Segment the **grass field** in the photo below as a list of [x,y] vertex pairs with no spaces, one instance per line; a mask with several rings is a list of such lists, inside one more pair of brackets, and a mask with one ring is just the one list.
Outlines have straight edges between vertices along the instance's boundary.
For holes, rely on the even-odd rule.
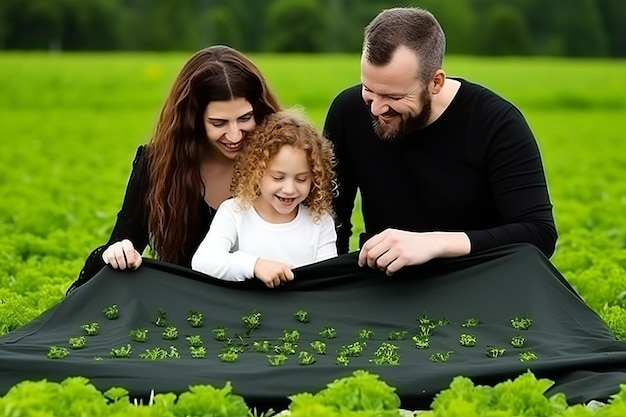
[[[135,148],[149,137],[166,93],[187,54],[17,54],[0,54],[0,272],[0,335],[20,326],[59,301],[68,285],[73,281],[91,249],[106,240],[120,204]],[[622,179],[626,165],[626,149],[623,145],[626,115],[626,61],[534,59],[481,59],[469,57],[449,57],[444,64],[448,74],[484,84],[514,102],[525,113],[535,133],[543,155],[560,238],[553,262],[588,302],[604,319],[619,338],[626,338],[626,208],[626,182]],[[320,128],[330,101],[342,88],[359,82],[359,58],[355,55],[258,55],[253,57],[285,105],[302,105]]]

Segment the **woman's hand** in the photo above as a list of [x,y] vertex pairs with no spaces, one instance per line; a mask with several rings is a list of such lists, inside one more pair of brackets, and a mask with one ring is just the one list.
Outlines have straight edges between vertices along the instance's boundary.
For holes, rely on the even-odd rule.
[[102,257],[105,263],[111,265],[113,268],[122,270],[129,269],[136,269],[142,264],[142,257],[134,247],[131,241],[127,239],[115,243],[110,246],[103,252]]
[[294,275],[289,265],[279,262],[263,259],[258,259],[254,268],[254,275],[259,279],[265,283],[267,287],[272,288],[279,286],[280,284],[294,279]]

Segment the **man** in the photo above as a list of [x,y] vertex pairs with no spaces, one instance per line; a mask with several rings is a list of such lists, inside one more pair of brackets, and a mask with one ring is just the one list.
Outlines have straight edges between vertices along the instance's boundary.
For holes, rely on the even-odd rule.
[[331,104],[324,127],[325,134],[334,144],[338,162],[337,168],[339,192],[335,201],[338,229],[338,252],[348,252],[352,226],[350,221],[357,189],[360,190],[365,231],[362,237],[358,263],[382,270],[391,275],[406,265],[418,265],[435,258],[456,257],[506,244],[526,242],[536,245],[548,258],[554,251],[557,235],[539,149],[532,133],[522,114],[515,106],[485,88],[459,78],[447,78],[442,66],[445,49],[445,34],[432,14],[420,8],[393,8],[380,13],[366,26],[361,61],[361,84],[341,92]]

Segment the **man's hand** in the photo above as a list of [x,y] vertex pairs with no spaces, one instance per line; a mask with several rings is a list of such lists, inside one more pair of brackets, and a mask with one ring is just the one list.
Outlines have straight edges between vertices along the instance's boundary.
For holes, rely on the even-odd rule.
[[390,276],[405,266],[423,264],[434,258],[445,257],[453,257],[465,255],[470,252],[470,242],[466,234],[461,232],[430,232],[422,233],[405,231],[393,229],[388,229],[374,236],[365,242],[360,251],[358,260],[359,266],[367,266],[378,269]]
[[272,288],[279,286],[280,284],[294,279],[294,275],[289,265],[283,263],[265,259],[258,259],[254,268],[254,276],[264,282],[267,287]]
[[135,250],[131,240],[125,239],[115,243],[110,246],[103,252],[102,257],[105,263],[111,265],[113,268],[123,270],[127,268],[132,269],[136,269],[142,264],[142,256]]

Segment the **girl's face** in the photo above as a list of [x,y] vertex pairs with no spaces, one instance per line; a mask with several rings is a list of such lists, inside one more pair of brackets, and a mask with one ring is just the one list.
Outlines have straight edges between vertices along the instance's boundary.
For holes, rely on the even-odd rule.
[[254,207],[260,216],[268,222],[277,223],[285,223],[293,220],[297,214],[298,205],[305,200],[311,190],[312,180],[312,173],[304,150],[284,145],[269,163],[260,184],[260,195],[254,202]]
[[244,98],[237,98],[229,101],[214,101],[209,103],[206,108],[204,114],[204,124],[207,137],[210,145],[222,155],[229,159],[235,159],[239,152],[244,140],[248,133],[255,129],[256,125],[254,117],[252,105]]

